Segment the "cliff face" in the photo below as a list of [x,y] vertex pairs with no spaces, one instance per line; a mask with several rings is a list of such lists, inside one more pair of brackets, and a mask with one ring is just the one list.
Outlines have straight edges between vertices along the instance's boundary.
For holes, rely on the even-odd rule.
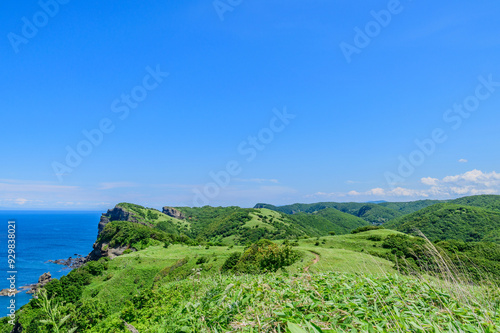
[[121,207],[117,206],[114,208],[108,210],[106,214],[102,214],[98,227],[98,234],[100,235],[107,223],[111,221],[126,221],[138,223],[137,219],[135,216],[136,214],[128,211]]
[[[98,225],[98,236],[101,234],[107,224],[112,221],[125,221],[143,224],[146,224],[138,220],[135,213],[127,210],[119,206],[115,206],[115,208],[109,210],[101,216],[100,221]],[[113,258],[122,254],[129,247],[125,247],[111,248],[108,243],[95,242],[93,245],[93,251],[89,253],[85,261],[94,261],[99,259],[102,257],[106,257]]]
[[[102,214],[98,227],[98,236],[100,236],[107,224],[113,221],[124,221],[148,225],[144,220],[133,211],[128,210],[118,205],[111,209],[109,209],[106,213]],[[102,257],[108,257],[112,259],[117,256],[122,255],[124,251],[130,247],[118,247],[114,248],[110,247],[108,243],[100,242],[96,241],[93,245],[93,250],[85,259],[85,261],[92,261],[97,260]],[[187,217],[180,211],[171,207],[163,207],[163,213],[177,219],[184,219]]]
[[[90,254],[86,257],[86,261],[96,261],[103,257],[108,257],[112,259],[123,254],[125,250],[129,249],[129,247],[127,246],[113,248],[109,246],[109,243],[101,243],[97,242],[93,244],[93,251],[89,253]],[[134,251],[136,250],[131,249]]]
[[183,213],[176,209],[172,207],[166,207],[163,207],[163,214],[179,219],[185,219],[186,217]]

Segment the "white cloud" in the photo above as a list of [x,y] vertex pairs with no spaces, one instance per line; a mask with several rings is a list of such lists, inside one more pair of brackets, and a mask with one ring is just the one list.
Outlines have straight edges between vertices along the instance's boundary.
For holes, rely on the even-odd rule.
[[426,185],[433,186],[437,185],[437,184],[439,180],[437,178],[427,177],[421,179],[421,182]]
[[0,179],[0,191],[5,192],[58,192],[78,189],[78,187],[74,186],[55,185],[48,182],[32,181],[19,180],[5,179]]
[[100,183],[100,187],[97,189],[102,190],[106,190],[120,188],[127,188],[134,187],[138,186],[138,184],[130,182],[103,182],[105,183]]
[[240,182],[246,182],[259,183],[259,184],[268,182],[277,184],[278,183],[279,183],[277,179],[270,179],[254,178],[248,179],[236,178],[233,180]]
[[28,200],[24,198],[16,198],[14,202],[19,205],[23,205],[27,203],[30,200]]
[[381,188],[376,188],[372,189],[368,191],[370,194],[371,195],[377,196],[381,196],[385,195],[385,190]]
[[463,185],[467,185],[467,184],[479,186],[490,187],[496,187],[500,186],[500,174],[494,171],[489,173],[483,173],[482,171],[475,169],[476,170],[469,171],[465,173],[460,175],[448,176],[443,178],[442,181],[444,183],[454,183]]
[[410,198],[414,199],[435,198],[442,198],[473,195],[490,194],[496,194],[500,193],[500,174],[494,171],[487,173],[475,169],[462,174],[447,176],[441,179],[430,177],[421,178],[421,183],[428,188],[418,189],[399,187],[391,189],[375,188],[365,191],[359,191],[353,190],[346,193],[335,193],[319,192],[305,197],[325,197],[333,199],[348,196],[355,196],[361,200],[373,199],[374,196],[378,199],[387,198]]
[[[418,190],[413,189],[397,188],[385,193],[390,196],[428,197],[465,196],[469,195],[492,194],[498,193],[500,189],[500,174],[493,171],[488,174],[476,169],[457,175],[447,176],[441,179],[429,177],[423,178],[421,179],[421,183],[430,187],[426,189]],[[370,190],[366,193],[369,194]]]
[[466,159],[461,159],[457,162],[463,163],[467,163],[469,161]]

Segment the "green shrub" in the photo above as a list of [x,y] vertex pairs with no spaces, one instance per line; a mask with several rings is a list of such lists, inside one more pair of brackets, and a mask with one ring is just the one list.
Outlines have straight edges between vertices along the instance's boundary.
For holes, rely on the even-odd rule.
[[226,260],[222,266],[221,269],[221,271],[228,271],[234,268],[237,264],[241,256],[241,253],[239,252],[234,252],[230,254],[230,255]]
[[367,238],[367,239],[371,241],[374,241],[378,242],[383,240],[383,237],[380,235],[372,235]]
[[198,258],[196,262],[197,266],[198,265],[202,264],[207,263],[209,262],[209,258],[208,258],[204,256],[203,256],[199,258]]
[[370,231],[373,230],[384,229],[384,227],[382,226],[377,226],[371,225],[369,226],[365,226],[357,228],[351,231],[351,234],[356,234],[362,232]]
[[290,265],[297,261],[300,257],[300,253],[292,248],[289,244],[278,245],[268,240],[263,239],[252,245],[246,249],[239,259],[238,263],[234,266],[233,270],[242,273],[256,274],[266,272],[275,272],[279,269]]

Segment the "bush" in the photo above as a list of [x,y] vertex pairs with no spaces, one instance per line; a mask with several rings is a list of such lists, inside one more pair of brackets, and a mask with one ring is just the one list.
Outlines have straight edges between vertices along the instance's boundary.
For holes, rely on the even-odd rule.
[[208,258],[204,256],[203,256],[199,258],[198,258],[196,262],[197,265],[203,264],[209,262],[209,258]]
[[362,232],[370,231],[373,230],[384,229],[384,227],[380,226],[375,226],[371,225],[369,226],[365,226],[357,228],[351,231],[351,234],[356,234]]
[[378,242],[383,240],[383,237],[380,235],[372,235],[367,238],[367,239],[371,241],[374,241]]
[[108,267],[108,263],[106,262],[110,259],[107,258],[102,258],[97,261],[91,261],[85,264],[81,269],[88,272],[89,273],[94,276],[98,276],[102,274]]
[[290,265],[297,261],[300,257],[300,253],[292,248],[289,244],[282,245],[278,245],[268,240],[263,239],[252,245],[246,249],[239,259],[236,265],[232,269],[237,272],[255,274],[266,272],[275,272],[279,269]]
[[228,258],[224,263],[221,268],[222,271],[228,271],[234,268],[237,264],[241,256],[241,253],[239,252],[233,252]]

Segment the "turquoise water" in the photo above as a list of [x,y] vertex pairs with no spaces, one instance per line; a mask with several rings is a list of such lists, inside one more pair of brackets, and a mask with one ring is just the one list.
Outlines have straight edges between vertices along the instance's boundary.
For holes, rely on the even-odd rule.
[[[97,236],[97,228],[101,212],[21,211],[0,211],[0,289],[9,288],[8,275],[9,268],[7,260],[8,250],[7,244],[8,226],[8,220],[16,219],[16,283],[18,287],[37,282],[40,275],[46,272],[50,272],[53,278],[59,278],[70,271],[62,266],[45,262],[51,259],[65,259],[76,254],[86,255],[92,250],[92,246]],[[20,293],[15,296],[17,309],[30,301],[31,295]],[[4,317],[7,313],[7,307],[10,301],[9,297],[2,296],[0,300],[0,317]]]

